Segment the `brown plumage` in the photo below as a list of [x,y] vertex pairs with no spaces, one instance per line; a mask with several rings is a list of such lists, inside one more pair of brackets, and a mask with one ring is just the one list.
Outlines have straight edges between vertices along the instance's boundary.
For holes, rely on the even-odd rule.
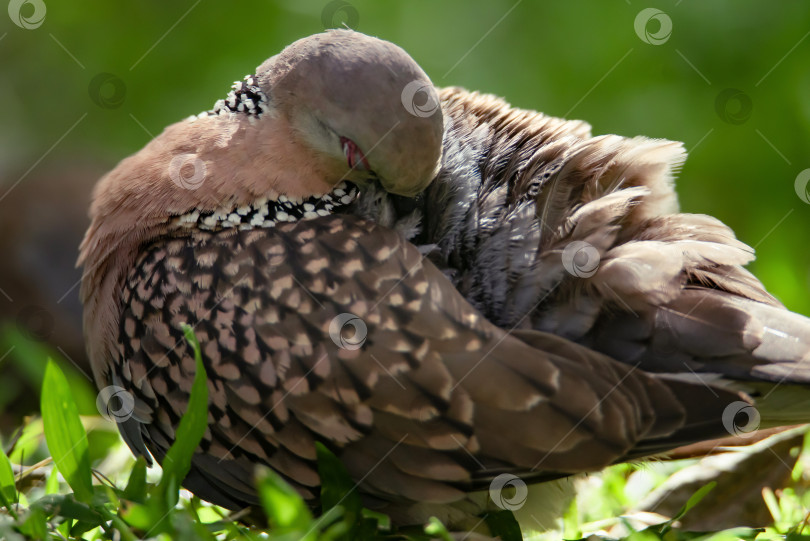
[[[496,504],[481,495],[499,473],[513,473],[529,483],[550,480],[728,434],[727,406],[750,401],[775,381],[806,382],[808,320],[784,310],[742,266],[754,256],[723,224],[710,217],[679,214],[671,178],[685,156],[679,143],[615,136],[591,137],[588,125],[515,109],[496,98],[449,88],[436,95],[425,75],[406,54],[391,44],[348,31],[332,31],[300,41],[268,61],[211,114],[176,124],[101,180],[95,192],[91,225],[81,249],[86,336],[98,386],[120,385],[135,395],[135,413],[119,425],[133,451],[163,459],[187,402],[195,367],[180,325],[193,324],[209,377],[209,427],[185,485],[204,498],[233,509],[258,502],[251,478],[255,464],[271,465],[314,504],[319,496],[314,442],[322,441],[343,460],[368,504],[382,509],[399,522],[419,522],[434,514],[456,522]],[[766,423],[785,424],[802,420],[807,408],[781,409],[782,391],[757,404]],[[177,181],[172,162],[180,154],[204,162],[204,180],[191,191]],[[345,313],[362,321],[366,339],[347,345],[333,327]],[[415,79],[439,110],[413,112],[402,91]],[[781,417],[766,416],[770,404],[783,411]],[[585,247],[585,261],[568,247]]]

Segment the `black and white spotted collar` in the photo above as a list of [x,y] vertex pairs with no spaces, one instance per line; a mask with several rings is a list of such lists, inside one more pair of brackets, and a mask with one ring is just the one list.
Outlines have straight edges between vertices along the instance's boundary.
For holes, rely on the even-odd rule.
[[269,100],[267,96],[256,83],[254,75],[246,75],[243,81],[238,81],[234,82],[226,98],[217,100],[212,109],[190,118],[198,118],[233,113],[239,113],[246,114],[251,121],[260,117],[270,109]]
[[341,182],[330,193],[303,198],[293,198],[282,195],[277,200],[261,199],[250,205],[227,207],[214,211],[203,211],[197,210],[173,218],[171,223],[174,227],[215,231],[232,228],[243,230],[274,227],[277,223],[292,222],[332,214],[336,209],[347,206],[355,200],[358,190],[353,184]]

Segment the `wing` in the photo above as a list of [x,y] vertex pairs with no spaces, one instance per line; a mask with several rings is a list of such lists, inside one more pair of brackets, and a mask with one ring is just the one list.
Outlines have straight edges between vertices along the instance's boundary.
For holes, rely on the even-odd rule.
[[556,336],[534,331],[505,332],[482,317],[438,270],[397,233],[354,217],[335,215],[265,229],[195,233],[192,237],[165,239],[144,248],[126,283],[120,327],[119,362],[114,379],[136,396],[136,414],[120,427],[135,451],[149,450],[160,460],[168,448],[187,403],[195,366],[180,325],[191,323],[200,342],[209,381],[209,426],[185,486],[207,500],[233,508],[257,502],[251,479],[255,463],[270,465],[310,500],[318,497],[315,441],[321,441],[339,455],[365,495],[387,500],[448,503],[462,498],[467,491],[483,488],[499,473],[512,472],[528,480],[542,480],[601,468],[614,462],[725,434],[721,421],[725,405],[740,398],[734,393],[654,376]]
[[[385,203],[391,196],[360,197],[359,213],[412,234],[412,239],[452,280],[456,287],[488,320],[504,328],[529,327],[565,337],[598,350],[615,359],[650,371],[767,382],[805,384],[810,382],[810,319],[785,310],[743,266],[754,259],[753,250],[738,240],[728,227],[710,216],[679,213],[672,179],[687,156],[680,142],[611,135],[592,137],[585,125],[514,108],[497,98],[449,87],[440,93],[447,126],[441,172],[423,195],[417,213]],[[792,416],[779,416],[780,422],[794,423],[809,420],[805,399],[805,411],[794,407]],[[421,219],[421,231],[413,227],[414,216]],[[785,412],[781,403],[768,410]],[[785,400],[797,402],[793,394]]]
[[[513,297],[531,291],[532,306],[540,308],[530,315],[532,327],[567,337],[649,371],[709,373],[740,380],[803,384],[810,383],[810,319],[786,310],[744,266],[754,259],[754,250],[738,240],[728,227],[711,216],[677,213],[670,178],[673,170],[686,157],[678,143],[606,136],[581,142],[565,163],[554,183],[537,197],[537,220],[545,220],[559,208],[565,212],[552,221],[538,245],[532,267],[512,291]],[[795,423],[809,418],[806,413],[790,420]],[[533,289],[521,289],[522,283],[533,283]]]

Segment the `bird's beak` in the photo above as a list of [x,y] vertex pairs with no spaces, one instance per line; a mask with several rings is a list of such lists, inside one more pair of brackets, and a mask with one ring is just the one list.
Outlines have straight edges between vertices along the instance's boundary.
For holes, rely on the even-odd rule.
[[368,161],[365,155],[356,143],[350,139],[341,136],[340,139],[344,154],[346,158],[348,167],[353,170],[366,171],[370,169]]
[[[373,147],[369,152],[376,161],[373,170],[366,155],[360,147],[351,139],[341,135],[340,140],[342,148],[349,170],[345,178],[359,185],[371,179],[377,179],[386,192],[406,197],[413,197],[424,191],[438,173],[441,165],[440,155],[436,158],[434,166],[430,170],[426,168],[417,166],[419,160],[414,161],[406,158],[393,163],[389,160],[381,160],[377,150]],[[368,173],[363,179],[364,175],[352,175],[355,171]]]
[[[372,171],[367,158],[363,152],[357,144],[349,138],[341,136],[340,139],[342,147],[350,172],[355,171],[366,171],[370,173],[372,178],[377,178],[382,186],[387,192],[398,195],[407,197],[411,197],[415,196],[424,190],[430,182],[431,178],[426,179],[422,182],[414,179],[403,179],[393,182],[381,177],[377,177],[376,173]],[[362,184],[363,181],[358,179],[352,179],[353,182]]]

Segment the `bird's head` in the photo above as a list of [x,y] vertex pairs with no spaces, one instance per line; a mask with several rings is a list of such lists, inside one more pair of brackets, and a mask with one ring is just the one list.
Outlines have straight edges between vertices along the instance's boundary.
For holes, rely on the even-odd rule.
[[302,143],[331,170],[333,176],[360,184],[376,178],[388,192],[409,196],[422,191],[435,176],[439,167],[443,129],[442,114],[436,89],[419,65],[401,48],[389,42],[348,30],[333,30],[298,40],[258,67],[255,81],[266,93],[275,112],[284,116]]
[[218,212],[284,196],[297,199],[323,195],[345,180],[361,185],[376,180],[392,194],[412,196],[425,189],[438,172],[442,151],[443,119],[437,92],[425,73],[407,53],[392,43],[348,30],[332,30],[298,40],[259,66],[256,73],[233,85],[233,92],[215,104],[214,109],[171,125],[136,154],[125,159],[96,185],[91,212],[92,223],[82,247],[82,262],[100,247],[107,253],[128,238],[136,243],[161,234],[173,219],[195,212]]
[[[253,75],[234,85],[233,91],[212,110],[171,125],[138,152],[123,160],[96,185],[90,212],[92,222],[81,245],[79,263],[85,267],[82,288],[89,351],[99,383],[104,382],[102,361],[113,346],[99,337],[112,336],[118,312],[116,293],[140,246],[179,227],[195,227],[199,219],[230,227],[273,226],[262,205],[320,197],[332,191],[341,201],[349,197],[335,187],[345,179],[359,185],[376,179],[390,193],[413,196],[427,187],[438,171],[441,159],[443,120],[437,92],[427,76],[410,56],[394,44],[348,30],[333,30],[299,40],[262,64]],[[302,204],[304,217],[332,208],[326,202],[321,210]],[[255,212],[238,214],[235,209],[253,208]],[[245,215],[250,224],[233,223]],[[291,216],[282,210],[276,218]]]

